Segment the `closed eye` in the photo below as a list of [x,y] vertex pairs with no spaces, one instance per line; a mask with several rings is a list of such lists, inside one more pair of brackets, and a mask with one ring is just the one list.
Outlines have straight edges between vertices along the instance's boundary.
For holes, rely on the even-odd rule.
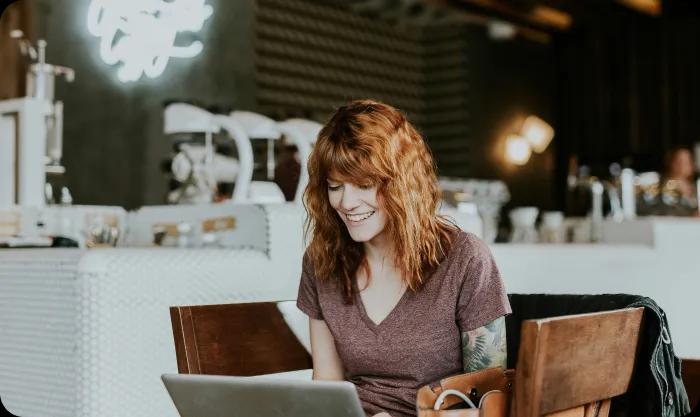
[[341,185],[330,185],[329,183],[328,188],[328,190],[331,191],[338,191],[343,186]]

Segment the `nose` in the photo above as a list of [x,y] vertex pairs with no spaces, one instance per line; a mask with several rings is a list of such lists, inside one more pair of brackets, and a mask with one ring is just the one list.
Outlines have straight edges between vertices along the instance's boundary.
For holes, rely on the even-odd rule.
[[342,192],[342,196],[340,201],[340,205],[343,211],[350,212],[356,208],[360,205],[359,191],[356,187],[351,184],[344,184]]

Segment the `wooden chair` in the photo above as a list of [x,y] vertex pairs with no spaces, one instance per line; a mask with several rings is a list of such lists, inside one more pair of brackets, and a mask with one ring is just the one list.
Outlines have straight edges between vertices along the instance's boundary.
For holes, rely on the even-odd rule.
[[638,340],[644,308],[632,308],[605,312],[523,321],[517,366],[513,408],[511,412],[511,417],[608,417],[611,398],[625,393],[629,387],[635,362]]
[[286,324],[275,302],[215,305],[171,307],[170,312],[175,343],[179,373],[244,376],[248,376],[308,369],[312,367],[311,357]]
[[697,407],[700,407],[700,360],[684,359],[682,361],[682,377],[688,396],[690,405],[693,410]]

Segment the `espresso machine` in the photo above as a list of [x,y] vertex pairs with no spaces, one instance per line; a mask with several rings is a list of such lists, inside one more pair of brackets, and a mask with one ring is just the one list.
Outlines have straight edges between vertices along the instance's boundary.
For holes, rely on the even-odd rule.
[[[73,82],[75,74],[71,68],[47,63],[45,57],[47,44],[45,40],[38,40],[36,48],[24,36],[21,30],[13,30],[10,36],[18,41],[20,51],[30,63],[26,77],[26,97],[0,101],[0,207],[21,206],[41,207],[53,200],[53,189],[45,176],[64,174],[65,168],[61,165],[63,136],[63,102],[55,100],[54,90],[56,77],[62,77],[68,82]],[[66,189],[61,192],[62,202],[69,202],[70,196]]]
[[17,40],[20,52],[29,62],[26,78],[26,96],[0,101],[0,247],[75,246],[81,247],[114,246],[119,236],[124,234],[126,222],[126,212],[122,207],[99,206],[74,206],[69,190],[64,186],[55,196],[48,175],[61,175],[66,171],[61,162],[63,145],[63,102],[55,100],[55,84],[57,76],[69,82],[75,81],[75,73],[71,68],[46,63],[46,40],[39,40],[34,47],[21,31],[11,31],[11,37]]

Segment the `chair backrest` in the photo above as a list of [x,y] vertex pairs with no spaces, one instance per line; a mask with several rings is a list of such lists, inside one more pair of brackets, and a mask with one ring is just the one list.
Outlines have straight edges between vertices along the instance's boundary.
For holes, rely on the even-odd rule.
[[690,405],[693,410],[697,407],[700,407],[700,360],[696,359],[682,359],[682,377],[689,400]]
[[170,311],[179,373],[244,376],[248,376],[307,369],[312,367],[311,357],[287,325],[282,314],[277,307],[277,303],[248,303],[217,305],[171,307]]
[[516,379],[512,417],[538,417],[546,415],[550,417],[607,417],[611,398],[625,393],[629,387],[634,367],[643,312],[643,308],[631,308],[597,313],[567,316],[536,320],[527,320],[522,323],[521,340],[516,368]]

